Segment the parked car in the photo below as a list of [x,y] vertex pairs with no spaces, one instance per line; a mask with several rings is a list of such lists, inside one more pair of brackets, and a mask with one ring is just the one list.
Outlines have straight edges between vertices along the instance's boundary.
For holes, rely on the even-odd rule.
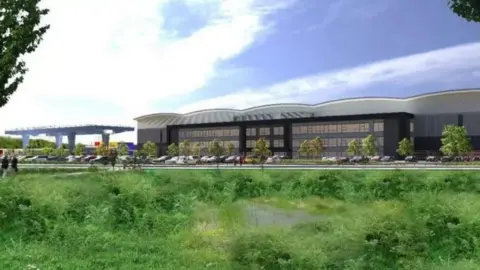
[[341,157],[337,159],[337,164],[342,164],[347,163],[351,160],[347,157]]
[[408,156],[406,157],[405,158],[405,162],[416,162],[418,161],[416,157],[414,156]]
[[391,162],[395,161],[395,157],[393,156],[385,156],[381,158],[380,161],[383,162]]
[[167,160],[172,158],[171,157],[167,155],[163,156],[162,156],[156,159],[153,159],[152,162],[157,163],[163,163]]
[[440,160],[435,156],[429,156],[426,158],[426,162],[437,162]]
[[351,164],[352,163],[356,163],[367,162],[368,160],[368,158],[363,156],[354,156],[354,157],[350,159]]
[[107,164],[108,162],[108,158],[103,156],[97,156],[96,158],[92,159],[89,160],[89,163],[92,164]]
[[[451,162],[455,159],[453,157],[449,156],[444,156],[441,158],[441,162]],[[461,160],[461,157],[457,157],[460,158]]]
[[381,160],[381,157],[379,156],[371,156],[373,157],[369,157],[370,162],[371,161],[376,161],[374,162],[379,161]]
[[33,162],[41,162],[48,161],[48,156],[46,155],[37,155],[39,156],[35,156],[29,159],[28,160],[28,161]]
[[224,162],[227,163],[234,163],[235,161],[238,162],[240,161],[240,157],[235,155],[231,156],[230,156],[226,158]]
[[177,164],[177,162],[179,158],[178,156],[174,156],[176,157],[172,157],[172,158],[165,161],[165,164],[170,165]]
[[269,157],[266,159],[265,163],[268,164],[279,164],[281,161],[280,157],[276,155],[275,156]]
[[83,163],[84,162],[89,162],[91,160],[96,158],[96,156],[94,155],[88,155],[82,158]]
[[181,164],[194,165],[199,163],[199,157],[195,156],[187,156],[185,157],[181,157],[178,159],[176,164]]

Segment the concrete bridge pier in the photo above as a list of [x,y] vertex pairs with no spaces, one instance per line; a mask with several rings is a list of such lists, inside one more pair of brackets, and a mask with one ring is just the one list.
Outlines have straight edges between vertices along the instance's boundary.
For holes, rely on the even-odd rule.
[[56,148],[60,148],[62,147],[63,139],[63,134],[56,134],[55,137]]
[[102,133],[102,144],[106,146],[109,146],[109,142],[110,134],[104,133]]
[[73,153],[75,148],[75,144],[76,134],[75,132],[71,132],[67,134],[68,142],[68,147],[69,153]]
[[30,139],[30,135],[28,134],[23,134],[22,137],[22,148],[25,149],[28,147]]

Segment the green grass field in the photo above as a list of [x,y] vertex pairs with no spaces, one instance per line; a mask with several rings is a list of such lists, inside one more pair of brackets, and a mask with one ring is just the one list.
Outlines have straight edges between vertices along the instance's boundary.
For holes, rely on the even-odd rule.
[[79,175],[53,174],[21,174],[13,179],[0,181],[0,269],[249,269],[340,269],[479,269],[480,227],[480,174],[476,172],[418,171],[303,171],[267,170],[263,171],[193,170],[124,173],[98,172]]

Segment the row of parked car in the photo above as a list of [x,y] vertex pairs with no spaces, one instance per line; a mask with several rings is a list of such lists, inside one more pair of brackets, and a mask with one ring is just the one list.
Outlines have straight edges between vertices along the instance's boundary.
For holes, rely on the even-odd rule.
[[[155,159],[151,159],[149,163],[162,163],[167,165],[182,164],[198,164],[221,163],[254,163],[258,158],[254,156],[243,157],[239,155],[223,155],[221,156],[163,156]],[[266,159],[266,163],[274,164],[279,163],[284,157],[276,155]]]

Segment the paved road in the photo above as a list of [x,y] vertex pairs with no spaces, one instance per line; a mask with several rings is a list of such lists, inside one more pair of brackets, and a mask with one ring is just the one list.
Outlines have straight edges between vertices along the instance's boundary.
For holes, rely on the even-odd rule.
[[[303,170],[360,170],[364,169],[375,170],[397,170],[395,169],[404,170],[480,170],[480,166],[464,166],[456,165],[428,164],[422,163],[418,164],[414,164],[396,163],[398,164],[384,165],[264,165],[265,169]],[[146,165],[142,168],[150,170],[160,170],[164,169],[175,170],[198,170],[213,169],[217,168],[216,165],[198,165],[186,166]],[[55,168],[78,169],[86,169],[92,166],[88,164],[19,164],[19,168]],[[220,164],[218,168],[223,169],[239,169],[243,170],[254,169],[259,170],[261,165],[254,165],[232,166],[234,165]],[[111,170],[111,166],[106,166],[105,169]],[[104,168],[101,164],[98,168]]]

